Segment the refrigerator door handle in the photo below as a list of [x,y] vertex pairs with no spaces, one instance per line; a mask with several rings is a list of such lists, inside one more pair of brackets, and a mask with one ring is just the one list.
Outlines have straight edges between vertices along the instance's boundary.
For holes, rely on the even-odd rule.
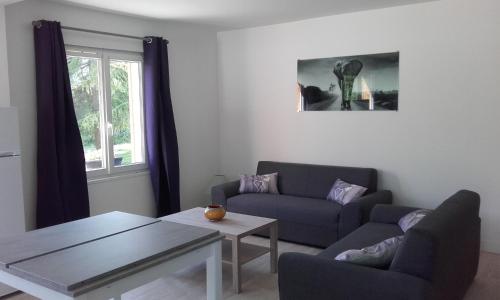
[[0,158],[10,157],[17,156],[19,156],[14,153],[15,152],[0,152]]

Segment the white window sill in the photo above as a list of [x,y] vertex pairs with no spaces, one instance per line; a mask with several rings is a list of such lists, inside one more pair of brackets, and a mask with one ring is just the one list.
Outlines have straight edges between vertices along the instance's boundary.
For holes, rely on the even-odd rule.
[[107,182],[117,181],[136,177],[149,176],[149,170],[140,170],[136,171],[132,171],[128,172],[118,173],[96,177],[89,177],[87,181],[88,185],[97,184]]

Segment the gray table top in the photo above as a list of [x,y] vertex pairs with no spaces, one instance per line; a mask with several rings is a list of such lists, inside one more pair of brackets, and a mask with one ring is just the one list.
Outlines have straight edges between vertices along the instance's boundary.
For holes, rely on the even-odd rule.
[[[4,270],[12,274],[62,293],[74,296],[80,294],[90,287],[95,287],[107,279],[124,274],[139,267],[166,259],[171,255],[181,253],[186,249],[222,238],[219,231],[147,218],[142,220],[149,224],[112,234],[106,234],[112,230],[105,231],[99,226],[119,228],[103,221],[104,219],[115,220],[116,216],[105,215],[95,221],[101,226],[90,225],[86,221],[86,235],[77,240],[66,236],[75,233],[74,226],[80,227],[72,222],[55,226],[59,228],[47,228],[48,232],[52,232],[58,237],[48,234],[39,234],[27,233],[11,240],[18,241],[20,250],[25,254],[16,256],[11,252],[16,246],[9,246],[10,250],[5,252],[6,261],[18,260],[19,261],[7,264]],[[48,241],[52,241],[57,245],[66,247],[55,249],[59,246],[47,247]],[[127,219],[136,220],[138,216],[130,215],[121,215]],[[23,249],[28,245],[34,246],[34,250],[30,252]],[[5,245],[5,241],[0,238],[0,245]],[[85,220],[96,220],[95,217]],[[48,252],[49,247],[52,251]]]
[[116,234],[160,221],[157,219],[136,215],[120,212],[112,212],[67,223],[32,231],[22,234],[0,239],[0,268],[4,268],[11,264],[73,246]]

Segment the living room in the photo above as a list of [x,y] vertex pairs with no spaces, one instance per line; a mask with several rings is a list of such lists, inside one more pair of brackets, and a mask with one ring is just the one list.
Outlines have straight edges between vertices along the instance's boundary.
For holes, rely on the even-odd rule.
[[[39,53],[49,45],[37,48],[37,30],[43,30],[46,22],[59,21],[66,51],[77,118],[85,155],[86,177],[84,181],[86,213],[68,220],[92,217],[116,211],[153,218],[212,204],[211,187],[238,180],[242,174],[256,175],[258,163],[267,161],[323,166],[341,166],[376,169],[376,191],[391,191],[391,206],[435,209],[458,191],[469,190],[480,195],[480,247],[479,270],[463,299],[496,299],[495,291],[500,285],[500,213],[497,166],[499,121],[495,109],[499,75],[495,72],[500,67],[499,4],[492,0],[448,0],[428,1],[406,0],[376,1],[232,1],[141,1],[26,0],[0,2],[0,107],[7,111],[2,116],[17,114],[17,118],[1,123],[0,138],[17,125],[20,162],[20,191],[18,197],[22,203],[2,204],[1,209],[26,231],[63,223],[41,208],[40,183],[46,181],[52,186],[51,176],[40,176],[42,162],[39,150],[47,143],[38,139],[45,130],[41,117],[39,86],[47,85],[39,74]],[[361,57],[397,52],[397,108],[386,111],[359,111],[355,110],[307,111],[297,103],[305,96],[298,86],[301,62],[332,58]],[[148,135],[155,127],[148,118],[148,70],[134,72],[134,63],[147,65],[143,37],[160,37],[168,50],[166,71],[170,110],[164,118],[173,122],[161,125],[173,130],[178,151],[173,151],[160,142],[160,158],[178,160],[177,192],[163,188],[174,175],[163,174],[159,184],[151,181],[157,170],[153,164]],[[230,264],[222,264],[222,294],[225,299],[295,299],[278,287],[279,267],[276,274],[268,272],[273,253],[267,253],[241,266],[241,291],[234,291],[234,270]],[[123,295],[123,299],[196,299],[206,297],[205,269],[199,265]],[[130,105],[126,131],[120,131],[121,124],[113,124],[114,104],[101,99],[114,98],[113,73],[128,67],[128,99],[132,102],[133,73],[137,76],[139,100],[144,89],[144,104],[135,112]],[[94,116],[99,116],[98,137],[94,136],[95,128],[86,127],[78,101],[87,94],[76,94],[75,79],[88,61],[95,61],[94,95],[101,95]],[[286,252],[319,253],[344,237],[340,235],[326,245],[313,245],[281,238],[281,227],[278,231],[277,260]],[[268,237],[256,236],[249,230],[245,240],[263,246],[273,242]],[[332,89],[343,89],[329,66]],[[59,203],[52,197],[45,207],[53,212]],[[11,299],[35,299],[19,292]],[[278,173],[278,187],[283,188],[286,178]],[[132,124],[135,116],[142,125],[134,132]],[[225,219],[229,220],[231,205],[222,202],[228,211]],[[69,200],[77,193],[70,190],[65,197]],[[329,188],[337,178],[332,178],[325,185]],[[1,235],[17,233],[6,230]],[[125,65],[111,62],[130,62]]]

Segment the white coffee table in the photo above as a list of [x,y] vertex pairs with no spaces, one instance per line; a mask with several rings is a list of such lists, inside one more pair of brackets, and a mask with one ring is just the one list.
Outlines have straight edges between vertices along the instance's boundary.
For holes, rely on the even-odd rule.
[[[236,213],[227,212],[223,220],[216,222],[211,222],[204,217],[204,208],[198,207],[161,218],[162,220],[211,229],[218,230],[221,234],[225,235],[226,240],[223,240],[222,247],[222,261],[228,263],[232,263],[233,279],[233,287],[236,293],[241,292],[241,266],[246,263],[269,252],[270,252],[270,268],[272,273],[277,273],[277,256],[278,250],[277,245],[278,227],[278,223],[276,219],[272,219]],[[267,229],[270,231],[270,247],[265,247],[241,242],[242,238]]]

